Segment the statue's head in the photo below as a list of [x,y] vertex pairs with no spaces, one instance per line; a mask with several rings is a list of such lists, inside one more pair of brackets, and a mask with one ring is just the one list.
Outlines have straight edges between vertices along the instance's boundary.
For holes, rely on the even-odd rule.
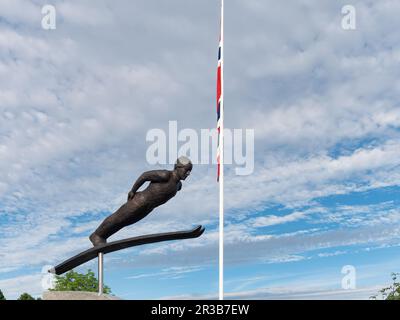
[[186,156],[182,156],[178,158],[175,164],[174,169],[177,173],[178,177],[182,180],[185,180],[190,174],[193,166],[192,163],[189,158],[185,157]]

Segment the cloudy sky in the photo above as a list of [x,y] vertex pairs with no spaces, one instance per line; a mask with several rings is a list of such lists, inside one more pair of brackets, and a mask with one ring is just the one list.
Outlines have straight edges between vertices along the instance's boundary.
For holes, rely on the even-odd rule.
[[[228,298],[239,299],[366,299],[390,282],[390,272],[400,271],[400,199],[399,84],[400,41],[399,26],[400,2],[393,0],[351,0],[339,1],[301,0],[280,2],[269,0],[227,0],[225,17],[225,127],[230,128],[253,129],[255,133],[255,169],[251,175],[237,176],[232,165],[226,166],[225,191],[225,291]],[[148,169],[173,167],[169,165],[150,165],[146,159],[146,133],[153,128],[167,130],[169,121],[177,121],[178,129],[191,128],[197,130],[215,127],[215,80],[219,26],[219,1],[157,0],[97,0],[0,0],[0,288],[10,300],[25,291],[40,297],[42,291],[43,267],[55,264],[89,247],[88,236],[103,219],[123,203],[132,184],[140,173]],[[187,229],[199,224],[206,225],[206,233],[199,239],[145,246],[107,255],[105,281],[117,296],[125,299],[216,298],[218,291],[218,185],[215,180],[215,165],[195,165],[192,174],[176,197],[143,220],[111,237],[117,239],[143,234]],[[44,30],[41,25],[42,5],[53,4],[57,11],[57,30]],[[357,14],[356,30],[343,30],[341,7],[353,4]],[[343,266],[353,266],[356,273],[356,289],[342,289]],[[78,268],[81,272],[97,267],[93,261]]]

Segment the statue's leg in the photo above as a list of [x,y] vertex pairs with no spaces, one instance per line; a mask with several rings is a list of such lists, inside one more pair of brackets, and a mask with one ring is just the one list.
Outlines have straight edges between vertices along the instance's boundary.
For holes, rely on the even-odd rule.
[[117,232],[124,227],[134,223],[142,219],[146,215],[141,208],[136,208],[130,204],[126,203],[119,209],[114,213],[105,219],[92,235],[89,238],[94,246],[100,245],[106,243],[106,239]]
[[116,223],[114,214],[106,218],[101,224],[89,238],[91,242],[92,242],[94,246],[100,245],[106,243],[106,239],[119,230],[124,226],[120,226],[120,224]]

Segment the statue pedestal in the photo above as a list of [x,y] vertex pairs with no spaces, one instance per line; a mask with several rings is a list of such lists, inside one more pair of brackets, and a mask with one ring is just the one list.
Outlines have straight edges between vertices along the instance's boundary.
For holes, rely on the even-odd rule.
[[99,295],[95,292],[91,292],[71,291],[47,291],[43,293],[43,300],[121,300],[120,298],[113,296],[105,294]]

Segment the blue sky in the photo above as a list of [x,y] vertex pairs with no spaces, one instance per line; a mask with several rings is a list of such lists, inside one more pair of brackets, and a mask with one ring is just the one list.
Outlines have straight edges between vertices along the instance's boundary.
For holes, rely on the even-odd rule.
[[[226,3],[225,56],[225,126],[231,128],[255,129],[255,171],[249,176],[236,176],[233,166],[226,166],[225,191],[225,297],[241,299],[366,299],[390,282],[390,273],[399,271],[400,218],[399,211],[400,178],[399,105],[399,24],[400,2],[391,0],[371,1],[299,1],[231,0]],[[60,1],[0,0],[0,288],[10,300],[25,291],[38,296],[42,293],[43,266],[53,265],[90,246],[88,236],[104,218],[122,204],[133,182],[142,171],[155,168],[146,162],[146,132],[153,128],[167,129],[169,121],[178,121],[179,128],[215,128],[215,79],[219,21],[219,1],[108,1]],[[123,299],[216,298],[218,290],[218,187],[215,181],[215,165],[197,165],[178,196],[140,222],[123,230],[111,239],[117,239],[149,233],[186,229],[198,224],[205,224],[207,231],[200,239],[166,243],[131,249],[106,256],[106,283]],[[41,7],[51,2],[57,9],[57,30],[46,31],[41,28]],[[341,28],[342,6],[351,3],[357,11],[357,30],[347,31]],[[342,290],[342,268],[347,265],[355,266],[357,288]],[[77,269],[83,272],[97,267],[93,260]]]

